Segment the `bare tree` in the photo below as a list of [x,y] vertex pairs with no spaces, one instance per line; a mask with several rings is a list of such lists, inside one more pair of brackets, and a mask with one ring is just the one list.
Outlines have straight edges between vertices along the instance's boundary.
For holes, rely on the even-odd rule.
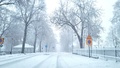
[[[46,11],[42,10],[40,11],[42,12],[37,12],[39,13],[35,14],[34,20],[34,23],[30,24],[33,26],[34,34],[34,43],[33,41],[34,48],[34,52],[36,52],[36,44],[40,45],[39,46],[39,51],[41,52],[42,43],[45,42],[44,44],[46,45],[47,43],[48,47],[48,51],[50,51],[50,49],[54,44],[55,46],[54,42],[55,44],[53,33],[50,27],[47,22],[49,22],[47,20],[46,13],[43,13]],[[38,42],[39,40],[39,44]],[[53,45],[52,46],[52,44],[53,44]]]
[[8,16],[5,14],[11,15],[10,12],[12,12],[4,7],[1,6],[5,5],[9,5],[14,4],[14,0],[0,0],[0,21],[1,19],[0,25],[1,29],[0,30],[1,32],[0,37],[2,37],[2,36],[5,32],[10,26],[11,22],[12,24],[11,18],[9,21],[9,16]]
[[114,15],[111,22],[112,22],[113,26],[113,29],[116,37],[119,39],[120,35],[119,33],[120,33],[119,29],[120,31],[120,26],[119,28],[120,24],[120,0],[119,0],[115,3],[114,8],[114,12],[113,13]]
[[[34,47],[34,52],[35,54],[37,40],[39,35],[41,31],[42,29],[43,31],[42,26],[44,26],[43,23],[42,19],[43,19],[41,15],[35,15],[37,16],[36,19],[38,20],[34,21],[33,26],[35,38],[34,41],[34,45],[33,43]],[[38,17],[39,16],[41,17]],[[44,22],[45,22],[45,21],[44,20]]]
[[14,4],[14,0],[0,0],[0,6],[7,5]]
[[72,47],[73,43],[73,33],[71,32],[74,32],[70,30],[72,29],[68,27],[65,28],[67,29],[62,29],[61,34],[60,32],[61,36],[60,40],[61,46],[61,50],[64,51],[69,52]]
[[[99,23],[100,21],[98,20],[101,20],[97,18],[99,18],[99,13],[98,8],[97,10],[94,6],[94,1],[88,0],[77,0],[70,2],[68,0],[68,2],[64,4],[61,2],[60,3],[60,7],[56,12],[55,10],[55,15],[53,16],[53,20],[52,22],[63,27],[64,26],[66,25],[67,26],[71,27],[73,31],[74,31],[77,36],[80,46],[80,48],[83,48],[83,33],[85,32],[82,32],[86,29],[88,29],[87,32],[88,30],[88,34],[90,34],[94,36],[94,37],[97,36],[97,38],[100,31],[100,27],[101,28]],[[72,3],[72,5],[68,5],[71,3]],[[77,8],[74,8],[75,7]]]
[[[120,35],[119,32],[120,34],[120,0],[117,0],[115,4],[114,5],[114,9],[113,14],[114,14],[111,21],[112,23],[112,27],[113,27],[112,31],[109,32],[112,33],[113,37],[112,36],[113,42],[114,47],[115,45],[115,56],[118,57],[119,55],[118,51],[117,50],[117,49],[120,45],[120,37],[119,39]],[[111,35],[107,36],[110,37],[110,36]],[[117,58],[116,61],[117,63]]]
[[13,12],[5,8],[0,8],[1,11],[0,12],[1,13],[0,16],[0,30],[1,34],[0,32],[0,36],[1,38],[4,34],[9,28],[14,19],[12,18],[12,14],[10,13],[14,13]]
[[31,24],[33,20],[34,15],[38,9],[35,9],[35,0],[17,0],[16,3],[16,7],[17,5],[19,12],[20,10],[20,15],[22,19],[22,23],[23,21],[25,25],[23,26],[25,26],[24,31],[24,35],[23,40],[22,49],[21,53],[24,53],[25,46],[27,34],[27,30],[30,23]]

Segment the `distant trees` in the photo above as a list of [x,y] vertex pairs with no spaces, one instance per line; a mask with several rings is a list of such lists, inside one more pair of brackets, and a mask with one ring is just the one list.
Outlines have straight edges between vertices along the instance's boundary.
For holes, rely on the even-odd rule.
[[[119,50],[120,44],[120,37],[119,39],[120,35],[120,0],[116,0],[118,1],[114,4],[114,8],[112,20],[111,19],[112,25],[109,32],[108,37],[107,37],[110,44],[108,45],[110,45],[115,48],[114,54],[115,52],[115,57],[118,57],[119,55],[118,48]],[[118,61],[116,58],[116,63]],[[113,45],[111,45],[111,44],[112,44]]]
[[[14,18],[12,15],[13,20],[9,27],[10,28],[6,30],[3,36],[5,39],[5,44],[4,42],[5,48],[8,52],[12,46],[13,48],[14,46],[20,44],[22,42],[23,32],[23,28],[20,28],[24,26],[20,23],[20,21],[16,18],[16,14]],[[15,14],[15,13],[14,12],[14,14]]]
[[84,31],[85,29],[86,33],[92,35],[93,38],[95,39],[99,37],[99,33],[102,28],[100,24],[101,23],[100,19],[101,21],[100,16],[100,10],[95,7],[95,1],[87,0],[67,0],[67,2],[62,2],[61,0],[60,4],[59,9],[55,11],[55,13],[52,20],[53,23],[63,27],[68,26],[73,30],[77,37],[79,42],[80,48],[81,48],[85,47],[83,45],[83,39]]
[[[14,45],[21,44],[22,41],[22,49],[21,53],[24,53],[25,45],[26,42],[29,43],[34,46],[34,52],[36,51],[36,47],[39,46],[40,53],[45,46],[46,44],[48,47],[48,51],[51,51],[53,47],[54,48],[55,48],[56,40],[55,38],[50,24],[47,24],[51,21],[53,23],[59,26],[64,28],[73,32],[73,30],[75,34],[78,39],[80,47],[81,48],[85,47],[84,46],[83,44],[84,34],[88,35],[89,33],[95,39],[99,37],[99,33],[101,28],[102,28],[100,24],[100,11],[95,6],[95,1],[87,0],[73,0],[61,1],[58,9],[55,11],[53,16],[50,21],[49,21],[47,17],[45,4],[44,1],[45,0],[0,0],[0,32],[1,36],[5,36],[7,41],[6,45],[7,44],[12,44],[12,42],[10,41],[14,40]],[[63,42],[61,37],[61,41],[61,42],[65,43],[66,47],[71,44],[73,44],[68,42],[69,42],[73,41],[69,37],[67,38],[65,36],[65,34],[67,35],[67,33],[64,32],[61,36],[66,38],[67,39]],[[13,8],[17,9],[14,11],[6,9],[10,7],[3,6],[12,4],[16,7]],[[67,43],[64,42],[66,41],[67,41]],[[72,36],[71,34],[70,36]]]
[[74,35],[73,30],[72,32],[71,28],[67,27],[65,28],[63,28],[60,34],[61,39],[60,37],[60,39],[61,51],[63,51],[67,52],[71,51],[74,41],[73,37]]
[[[46,49],[47,51],[51,51],[55,50],[56,46],[57,43],[55,42],[57,42],[55,38],[55,36],[52,29],[50,28],[52,27],[48,27],[51,25],[45,24],[47,25],[42,27],[42,32],[40,36],[38,36],[42,38],[38,38],[42,40],[39,40],[41,44],[39,46],[42,44],[44,44],[40,47]],[[47,44],[47,49],[46,47]]]
[[116,34],[119,38],[120,37],[120,33],[119,35],[120,31],[119,32],[120,28],[119,25],[120,27],[120,0],[119,0],[115,3],[114,8],[114,12],[113,10],[114,17],[113,15],[112,21],[111,21],[115,28]]
[[[5,38],[5,41],[3,45],[7,45],[5,44],[11,40],[8,41],[8,36],[7,32],[8,32],[11,26],[12,23],[13,25],[14,19],[13,15],[14,16],[15,15],[13,11],[10,10],[6,7],[9,7],[13,5],[14,4],[14,0],[0,0],[0,39],[1,37]],[[10,46],[2,46],[5,47],[8,52]],[[10,35],[9,37],[11,37]],[[7,36],[6,37],[6,35],[7,35]]]
[[[20,12],[21,13],[19,13],[22,21],[21,24],[23,22],[25,27],[24,28],[24,35],[23,40],[22,53],[24,53],[25,46],[27,34],[28,27],[31,23],[35,22],[35,17],[38,12],[43,8],[43,6],[41,7],[42,6],[35,4],[37,3],[36,0],[17,0],[16,2],[16,6]],[[37,2],[42,1],[40,0]]]
[[0,6],[13,4],[14,2],[14,0],[0,0]]
[[[56,43],[54,36],[54,35],[51,28],[50,27],[49,22],[47,18],[46,11],[46,7],[44,6],[46,6],[44,2],[44,0],[0,0],[0,38],[2,35],[5,39],[5,43],[3,44],[8,45],[4,47],[7,49],[8,52],[10,49],[10,48],[16,45],[21,44],[21,41],[23,45],[22,46],[22,51],[20,52],[24,53],[25,51],[24,52],[25,47],[25,43],[27,43],[34,46],[34,53],[38,47],[40,52],[43,50],[41,50],[47,43],[48,47],[49,47],[48,49],[50,52],[51,48],[50,50],[49,48],[55,47],[55,41]],[[12,9],[16,9],[15,10],[9,10],[9,8],[11,9],[11,7],[5,5],[11,5],[12,3]]]
[[47,17],[45,11],[46,13],[46,9],[45,5],[44,0],[38,0],[38,4],[39,3],[37,8],[39,8],[34,15],[34,18],[32,19],[34,19],[32,24],[30,25],[33,26],[34,34],[34,39],[35,37],[34,41],[34,45],[33,43],[34,47],[34,54],[36,50],[36,45],[38,37],[38,35],[39,37],[42,29],[42,26],[47,26],[43,24],[46,24],[46,19]]
[[29,34],[34,36],[31,38],[34,39],[33,41],[34,51],[35,54],[36,50],[36,49],[40,51],[41,53],[42,50],[41,49],[45,47],[46,44],[48,46],[48,50],[51,51],[50,48],[51,50],[51,46],[52,48],[55,44],[54,45],[55,42],[54,35],[51,28],[50,29],[50,25],[47,23],[49,23],[46,12],[46,6],[44,2],[44,0],[39,0],[36,2],[40,4],[36,4],[36,8],[35,6],[36,10],[38,7],[38,11],[37,9],[35,13],[34,12],[34,17],[31,19],[33,19],[32,22],[28,28],[29,31],[33,33],[34,34]]
[[11,24],[13,19],[12,18],[11,16],[13,15],[11,13],[13,12],[9,10],[2,6],[4,5],[8,5],[13,4],[13,1],[9,0],[0,0],[0,37],[2,37],[5,32],[5,31],[9,29],[10,25]]
[[[117,43],[117,47],[119,43],[120,45],[120,37],[119,39],[120,35],[119,33],[120,33],[119,29],[120,31],[120,26],[119,28],[120,24],[120,0],[119,0],[115,3],[114,8],[114,9],[113,13],[114,15],[111,22],[112,22],[113,25],[112,26],[113,30],[112,28],[113,33],[112,31],[113,35],[113,38],[116,46]],[[110,30],[110,32],[111,32],[111,31]]]
[[[0,12],[1,13],[0,16],[0,37],[2,37],[6,30],[9,29],[11,22],[12,24],[11,14],[10,16],[10,11],[9,10],[4,8],[0,8],[1,11]],[[7,15],[6,16],[6,14],[7,14]]]

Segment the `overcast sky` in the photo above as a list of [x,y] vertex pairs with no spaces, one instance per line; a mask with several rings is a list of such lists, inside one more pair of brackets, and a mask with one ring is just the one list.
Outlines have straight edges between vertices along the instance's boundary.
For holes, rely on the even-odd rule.
[[[105,41],[109,31],[110,25],[111,27],[111,22],[110,21],[113,15],[113,6],[117,0],[97,0],[97,2],[98,4],[96,5],[100,6],[98,7],[102,9],[102,17],[101,15],[102,19],[102,26],[104,27],[104,31],[102,32],[101,33],[101,39]],[[48,15],[49,14],[51,14],[55,9],[58,5],[59,0],[46,0],[47,8]],[[58,31],[53,28],[54,29],[54,33],[58,36],[59,36],[58,33],[59,35],[59,31]]]
[[99,5],[102,9],[102,17],[101,15],[102,19],[102,25],[104,28],[104,30],[101,35],[103,40],[108,40],[106,38],[108,34],[108,33],[110,30],[109,29],[111,25],[111,22],[110,22],[113,16],[113,11],[114,5],[117,0],[97,0],[98,2],[98,7]]

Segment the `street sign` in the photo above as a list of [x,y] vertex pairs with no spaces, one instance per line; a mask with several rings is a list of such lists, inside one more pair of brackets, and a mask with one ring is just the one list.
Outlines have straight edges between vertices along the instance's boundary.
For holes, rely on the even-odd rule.
[[0,38],[0,44],[3,44],[4,42],[4,38]]
[[88,46],[92,46],[92,38],[89,34],[86,39],[86,43]]

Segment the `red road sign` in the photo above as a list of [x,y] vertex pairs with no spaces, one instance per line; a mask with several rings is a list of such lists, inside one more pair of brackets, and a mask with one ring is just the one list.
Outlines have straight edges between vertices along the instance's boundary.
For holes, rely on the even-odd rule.
[[89,34],[86,39],[86,43],[88,46],[92,46],[92,38]]

